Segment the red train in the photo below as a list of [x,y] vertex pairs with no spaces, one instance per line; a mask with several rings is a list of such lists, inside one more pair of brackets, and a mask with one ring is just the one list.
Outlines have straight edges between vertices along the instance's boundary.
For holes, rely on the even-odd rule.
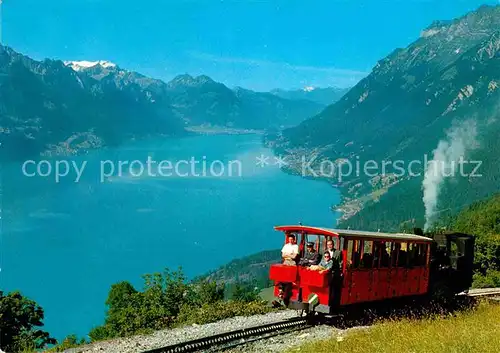
[[313,242],[316,251],[321,255],[325,252],[327,241],[332,239],[335,248],[340,252],[338,267],[328,271],[319,271],[293,263],[272,265],[270,269],[270,278],[275,284],[274,294],[281,299],[287,307],[329,314],[333,314],[354,304],[373,302],[402,297],[428,295],[437,288],[444,289],[457,293],[468,289],[472,282],[474,239],[471,235],[456,233],[443,234],[432,238],[415,234],[397,234],[311,227],[300,225],[274,227],[285,233],[285,244],[291,236],[295,238],[299,251],[298,259],[304,256],[305,244]]

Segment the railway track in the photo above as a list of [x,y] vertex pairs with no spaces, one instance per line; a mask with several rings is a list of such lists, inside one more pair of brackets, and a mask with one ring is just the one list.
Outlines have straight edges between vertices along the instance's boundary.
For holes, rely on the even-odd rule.
[[[204,351],[209,351],[211,352],[223,350],[260,340],[306,329],[314,325],[309,323],[306,318],[295,318],[288,320],[237,330],[180,343],[158,348],[145,351],[141,353],[182,353]],[[472,289],[466,292],[458,293],[459,296],[494,298],[500,300],[500,288],[487,288],[483,289]]]
[[496,296],[500,296],[500,288],[483,288],[481,289],[472,289],[466,292],[459,293],[458,295],[463,295],[471,297],[481,297]]
[[312,324],[309,324],[305,318],[296,318],[288,320],[237,330],[185,342],[145,351],[142,353],[182,353],[202,351],[215,351],[227,349],[258,340],[265,339],[292,332],[300,331],[313,326]]
[[466,292],[461,293],[458,295],[464,295],[470,297],[476,298],[481,297],[491,302],[500,302],[500,288],[486,288],[482,289],[472,289]]

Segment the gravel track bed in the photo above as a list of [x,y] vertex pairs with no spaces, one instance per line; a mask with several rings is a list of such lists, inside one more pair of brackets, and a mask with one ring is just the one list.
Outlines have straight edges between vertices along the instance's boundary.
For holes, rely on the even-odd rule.
[[282,353],[298,347],[306,343],[318,340],[324,340],[329,339],[341,341],[348,332],[353,330],[366,329],[366,326],[355,327],[343,330],[327,325],[320,325],[298,332],[286,334],[254,342],[236,347],[226,351],[232,353],[260,353],[264,352],[269,353],[273,353],[278,352]]
[[293,310],[284,310],[282,311],[265,314],[246,317],[240,316],[227,319],[204,325],[196,325],[173,329],[169,329],[158,331],[148,335],[141,335],[104,341],[66,350],[65,352],[70,353],[104,352],[107,353],[136,353],[151,349],[170,345],[236,330],[256,326],[273,323],[282,320],[293,318],[298,316],[297,312]]

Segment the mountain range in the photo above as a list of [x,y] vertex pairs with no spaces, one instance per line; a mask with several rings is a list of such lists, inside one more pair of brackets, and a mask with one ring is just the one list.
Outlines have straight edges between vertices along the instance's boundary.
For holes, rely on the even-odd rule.
[[324,88],[311,86],[307,86],[301,89],[291,90],[275,89],[270,92],[282,98],[297,100],[303,99],[312,101],[320,104],[326,106],[330,105],[341,99],[343,95],[349,91],[349,88],[326,87]]
[[[115,145],[129,139],[160,134],[171,136],[177,136],[185,134],[182,122],[177,119],[168,105],[161,96],[149,95],[138,84],[127,82],[125,78],[121,84],[107,79],[96,80],[85,72],[73,70],[61,61],[52,60],[36,61],[18,53],[7,47],[0,46],[0,129],[2,133],[2,160],[18,160],[39,155],[64,154],[72,154],[107,145]],[[99,67],[91,67],[88,71],[99,70]]]
[[[370,74],[351,89],[337,102],[329,106],[318,115],[278,134],[268,136],[268,142],[279,154],[286,155],[289,162],[288,171],[301,174],[301,157],[308,161],[313,157],[312,170],[318,171],[326,165],[334,170],[358,163],[362,170],[340,178],[340,173],[319,175],[340,188],[344,202],[338,209],[342,214],[343,225],[357,228],[396,230],[407,226],[428,225],[441,216],[455,212],[476,200],[483,198],[500,189],[500,149],[497,142],[500,131],[500,6],[484,6],[453,21],[436,21],[422,31],[420,37],[406,48],[398,48],[377,63]],[[461,154],[470,161],[480,161],[479,177],[471,177],[472,164],[465,166],[467,176],[448,177],[441,172],[434,176],[425,173],[425,159],[438,161],[448,169]],[[406,167],[412,160],[419,160],[421,164],[413,163],[413,173],[397,173],[394,163],[381,172],[381,163],[401,160]],[[378,164],[378,172],[364,173],[363,168],[369,160]]]
[[241,88],[231,89],[207,76],[193,77],[187,74],[180,75],[168,82],[148,77],[136,72],[125,70],[113,63],[105,61],[69,61],[49,60],[37,61],[16,52],[8,47],[0,46],[0,128],[3,138],[2,160],[17,160],[39,155],[77,154],[95,148],[119,144],[131,139],[155,136],[177,137],[187,135],[190,127],[210,127],[259,130],[276,129],[293,126],[321,111],[325,106],[312,100],[283,98],[268,92],[256,92]]

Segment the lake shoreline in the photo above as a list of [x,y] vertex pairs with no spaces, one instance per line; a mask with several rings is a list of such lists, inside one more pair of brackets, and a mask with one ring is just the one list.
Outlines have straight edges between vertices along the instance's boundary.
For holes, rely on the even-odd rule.
[[233,128],[221,126],[206,126],[202,125],[200,126],[195,126],[185,127],[186,131],[197,134],[202,135],[264,135],[266,131],[262,130],[253,129]]
[[[106,298],[111,284],[127,280],[139,288],[143,274],[182,266],[187,279],[202,275],[229,262],[261,251],[280,247],[282,239],[272,228],[278,224],[299,223],[335,226],[336,216],[330,207],[338,202],[339,193],[323,183],[315,183],[284,173],[273,162],[263,167],[256,162],[262,155],[272,157],[272,151],[263,145],[259,134],[234,134],[206,135],[191,133],[189,137],[132,141],[119,146],[107,146],[73,158],[76,164],[86,161],[88,166],[78,183],[71,180],[59,183],[44,177],[20,178],[20,163],[8,163],[3,170],[5,193],[3,198],[5,220],[3,243],[2,283],[6,291],[19,290],[42,306],[46,314],[45,327],[57,339],[72,333],[85,336],[90,328],[103,322]],[[203,156],[207,156],[207,165],[217,159],[225,163],[234,160],[241,161],[243,177],[169,177],[117,178],[110,183],[101,183],[98,177],[100,161],[144,161],[149,155],[153,160],[188,161],[193,157],[203,162]],[[202,266],[192,263],[184,254],[169,250],[173,246],[189,250],[193,257],[205,258]],[[44,286],[39,283],[49,273],[55,278],[67,279]],[[253,239],[245,247],[241,247],[241,239]],[[218,255],[206,257],[207,252]]]

